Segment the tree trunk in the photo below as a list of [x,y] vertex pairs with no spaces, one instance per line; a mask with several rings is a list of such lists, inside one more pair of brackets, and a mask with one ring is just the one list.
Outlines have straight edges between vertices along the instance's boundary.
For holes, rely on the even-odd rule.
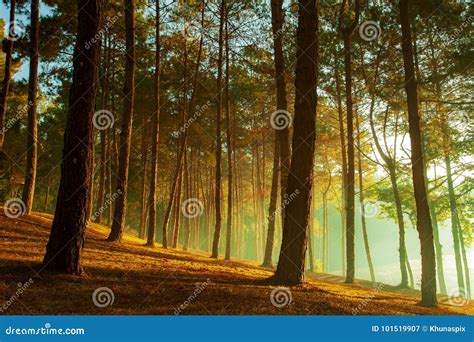
[[142,144],[141,148],[142,168],[142,175],[143,173],[142,182],[141,196],[140,217],[140,228],[139,237],[144,239],[145,235],[147,216],[147,182],[148,160],[148,150],[147,127],[147,121],[148,120],[144,119],[142,130]]
[[[188,154],[186,153],[184,157],[184,192],[185,198],[192,198],[191,188],[192,184],[192,178],[190,181],[190,174],[192,175],[193,170],[192,166],[193,162],[192,158],[193,150],[191,149],[190,163],[188,165]],[[184,217],[185,225],[184,237],[183,250],[187,251],[189,247],[190,239],[191,235],[190,218]],[[191,222],[193,223],[198,219],[196,218]]]
[[436,205],[433,200],[429,200],[429,204],[433,225],[433,234],[435,246],[436,258],[437,269],[439,286],[440,286],[440,293],[446,295],[447,295],[447,291],[444,273],[443,256],[442,249],[443,247],[440,241],[439,232],[439,227],[436,214]]
[[275,130],[274,148],[272,181],[270,199],[269,209],[268,224],[268,229],[265,250],[264,258],[262,266],[267,267],[272,267],[273,249],[274,244],[275,226],[275,221],[277,212],[276,208],[278,192],[278,186],[279,166],[280,162],[279,157],[279,143],[277,130]]
[[[375,146],[378,153],[383,161],[381,165],[387,172],[390,178],[396,211],[398,228],[399,228],[399,263],[401,275],[401,280],[399,287],[404,288],[408,288],[408,269],[409,265],[406,252],[405,233],[402,205],[399,193],[397,181],[397,175],[395,155],[394,153],[393,157],[389,150],[384,151],[382,147],[375,129],[374,119],[373,117],[375,105],[375,93],[372,91],[369,112],[369,119],[370,127]],[[380,51],[376,58],[375,72],[373,86],[377,85],[380,60]],[[385,112],[384,123],[386,122],[389,110],[388,104]],[[398,127],[398,118],[397,116],[396,127]],[[385,146],[387,146],[387,141],[385,140]],[[385,138],[385,130],[383,136]]]
[[402,205],[399,193],[397,182],[397,176],[395,166],[391,163],[386,167],[388,168],[394,199],[396,209],[397,221],[399,229],[399,259],[401,274],[401,282],[398,286],[402,288],[407,288],[409,287],[408,283],[407,264],[405,236],[405,232],[403,214]]
[[125,75],[122,124],[120,138],[120,153],[117,180],[116,193],[122,194],[115,201],[114,217],[111,231],[107,241],[120,241],[122,236],[125,223],[128,186],[128,182],[129,160],[133,119],[133,111],[135,92],[135,17],[135,6],[133,0],[124,0],[125,14],[125,30],[126,52]]
[[417,228],[419,235],[421,247],[422,278],[421,291],[422,300],[420,304],[424,306],[435,306],[437,302],[436,293],[436,269],[431,219],[428,204],[426,186],[424,178],[424,167],[421,138],[420,125],[420,119],[418,111],[418,102],[417,83],[414,70],[412,38],[411,35],[409,13],[409,0],[400,0],[400,21],[402,33],[401,43],[403,56],[405,75],[405,88],[407,96],[409,132],[411,143],[411,155],[414,191],[417,213]]
[[94,113],[100,48],[100,42],[96,41],[90,45],[89,49],[85,49],[86,43],[93,41],[94,37],[99,34],[100,20],[100,7],[98,1],[78,0],[78,22],[76,43],[73,61],[73,78],[69,98],[69,108],[66,129],[64,135],[64,144],[61,168],[61,175],[55,214],[43,264],[43,268],[62,273],[77,274],[82,273],[81,258],[90,209],[88,206],[90,193],[90,184],[92,156],[93,132],[92,118]]
[[324,273],[328,273],[329,269],[329,238],[328,225],[327,220],[328,222],[327,213],[327,208],[328,204],[327,199],[327,193],[323,193],[323,203],[322,207],[323,213],[322,211],[323,217],[323,267]]
[[223,48],[223,31],[226,9],[226,0],[222,0],[220,7],[219,43],[219,48],[217,64],[218,69],[217,82],[217,99],[216,108],[217,106],[216,115],[216,150],[215,155],[216,159],[215,186],[215,196],[214,200],[215,204],[215,226],[214,235],[211,258],[218,258],[219,250],[219,244],[221,228],[221,157],[222,153],[221,138],[221,122],[222,100],[222,70]]
[[48,177],[47,180],[46,191],[44,203],[44,212],[48,212],[49,202],[50,192],[52,180],[52,177]]
[[37,158],[37,141],[38,137],[37,126],[38,121],[37,114],[38,70],[38,55],[39,33],[39,0],[32,0],[31,3],[30,51],[29,77],[28,90],[28,123],[26,167],[25,178],[22,199],[25,205],[25,214],[30,214],[32,210],[34,197],[36,176]]
[[179,240],[179,230],[181,214],[181,199],[183,179],[184,164],[186,157],[187,152],[185,149],[183,160],[183,165],[180,169],[178,180],[177,188],[174,203],[174,227],[171,228],[172,238],[172,248],[177,248]]
[[455,255],[455,260],[457,275],[457,279],[458,287],[462,289],[465,288],[463,268],[462,264],[460,246],[460,228],[458,220],[456,220],[457,208],[454,191],[454,187],[452,178],[451,163],[449,152],[446,152],[444,157],[445,161],[447,175],[448,193],[451,216],[451,225],[452,229],[453,243]]
[[318,9],[319,5],[317,0],[299,0],[297,39],[297,54],[295,86],[296,90],[295,101],[294,130],[292,145],[293,151],[286,193],[293,197],[285,208],[286,212],[284,221],[282,242],[279,260],[275,274],[272,279],[274,283],[284,285],[295,285],[300,284],[304,281],[305,258],[308,230],[308,220],[311,203],[311,196],[314,152],[315,148],[315,141],[317,94],[318,44]]
[[[283,36],[284,14],[282,9],[283,5],[283,0],[271,0],[272,22],[273,41],[275,72],[276,90],[277,110],[287,112],[287,105],[285,64],[283,50]],[[289,138],[289,127],[279,127],[282,129],[276,130],[279,148],[280,170],[280,185],[281,203],[282,207],[281,212],[282,222],[284,222],[284,213],[283,202],[285,198],[286,189],[288,181],[288,175],[290,168],[290,160],[291,154]]]
[[8,95],[11,77],[11,67],[13,50],[15,33],[14,28],[15,22],[15,18],[16,0],[10,0],[10,14],[9,21],[10,25],[8,34],[10,35],[10,40],[9,37],[5,37],[2,45],[5,56],[5,61],[4,76],[1,84],[0,95],[0,151],[2,151],[4,139],[4,124],[5,116],[7,108],[7,97]]
[[365,199],[364,197],[363,178],[363,173],[361,153],[360,125],[358,112],[356,112],[356,119],[357,139],[358,161],[359,195],[359,200],[361,211],[361,220],[363,237],[367,261],[372,282],[375,282],[375,274],[371,256],[367,230],[366,223],[364,203]]
[[[102,223],[102,218],[106,188],[107,164],[107,129],[102,129],[100,132],[100,164],[101,168],[100,171],[99,188],[97,200],[97,205],[95,214],[95,222]],[[107,36],[105,37],[104,48],[105,56],[103,57],[104,63],[103,77],[104,81],[102,85],[102,101],[101,105],[103,109],[108,109],[109,89],[109,78],[110,56],[110,49],[109,49]]]
[[157,0],[155,6],[156,6],[155,13],[155,72],[154,79],[155,83],[154,102],[155,107],[153,117],[152,149],[151,156],[151,165],[150,186],[148,203],[149,209],[149,217],[147,237],[147,246],[154,246],[155,241],[156,223],[157,187],[158,155],[158,151],[160,127],[160,51],[161,47],[160,42],[160,0]]
[[337,57],[335,57],[335,74],[336,92],[338,113],[339,133],[341,149],[342,172],[342,179],[341,183],[342,187],[341,195],[342,199],[341,204],[341,245],[342,243],[341,251],[342,269],[343,275],[346,267],[345,262],[345,236],[346,214],[347,186],[347,158],[345,136],[344,121],[342,103],[342,99],[340,87],[340,79],[338,61]]
[[225,90],[225,105],[226,119],[227,157],[228,171],[227,216],[226,248],[225,251],[225,260],[230,260],[231,256],[232,224],[233,187],[232,189],[233,183],[233,152],[232,145],[230,108],[229,85],[230,80],[229,59],[229,55],[230,51],[229,46],[229,34],[228,30],[229,12],[228,8],[226,9],[225,28],[225,38],[226,60]]
[[[352,76],[351,39],[353,31],[358,23],[359,15],[359,0],[355,0],[355,18],[348,27],[341,28],[344,46],[344,60],[345,82],[347,120],[347,134],[348,138],[347,157],[347,171],[346,184],[347,188],[345,205],[346,219],[346,262],[347,266],[346,273],[346,283],[353,283],[355,274],[355,258],[354,243],[355,213],[354,209],[355,195],[354,185],[355,181],[355,173],[354,142],[352,90]],[[345,7],[346,1],[342,4],[339,21],[341,20],[346,9]]]

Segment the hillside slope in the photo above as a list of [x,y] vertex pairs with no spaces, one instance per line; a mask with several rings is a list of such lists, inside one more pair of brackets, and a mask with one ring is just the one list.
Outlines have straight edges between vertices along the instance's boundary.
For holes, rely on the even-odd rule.
[[[263,269],[249,262],[214,260],[203,254],[144,247],[144,241],[127,235],[121,244],[106,242],[107,227],[94,224],[88,230],[84,254],[85,273],[82,277],[50,274],[42,270],[41,263],[51,224],[51,216],[37,213],[16,219],[5,218],[2,208],[0,216],[0,290],[4,298],[4,304],[0,308],[0,314],[126,314],[195,314],[228,315],[331,314],[340,315],[363,314],[425,314],[429,315],[474,314],[473,303],[460,307],[440,304],[438,308],[424,308],[416,306],[417,298],[358,285],[350,285],[318,279],[309,280],[305,286],[291,288],[290,293],[282,291],[283,295],[273,297],[277,304],[291,294],[292,300],[290,304],[279,307],[272,304],[272,292],[276,288],[266,284],[264,280],[271,275],[271,270]],[[103,287],[112,289],[114,300],[112,304],[104,307],[97,307],[92,299],[94,291]],[[97,299],[101,304],[105,297]]]

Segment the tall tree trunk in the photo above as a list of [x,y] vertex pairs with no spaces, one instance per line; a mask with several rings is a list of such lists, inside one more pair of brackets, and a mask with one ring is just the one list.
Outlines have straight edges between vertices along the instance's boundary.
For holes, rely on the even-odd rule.
[[261,251],[260,247],[262,240],[261,231],[263,224],[264,209],[263,204],[263,194],[262,179],[263,177],[261,173],[262,169],[261,166],[260,151],[258,143],[256,146],[256,194],[257,218],[255,247],[256,249],[256,257],[258,262],[261,257]]
[[[274,135],[274,144],[273,161],[271,190],[269,207],[268,226],[267,238],[264,247],[264,258],[262,266],[271,267],[272,263],[274,243],[276,211],[276,207],[278,198],[278,181],[280,175],[281,191],[280,189],[281,196],[280,209],[282,217],[284,217],[284,208],[285,190],[288,178],[289,164],[289,158],[288,125],[284,125],[276,127]],[[285,113],[282,115],[290,115],[287,111],[286,88],[284,62],[282,48],[283,23],[284,19],[282,11],[282,0],[271,0],[272,16],[272,23],[274,47],[275,75],[277,94],[277,112]],[[282,163],[282,156],[285,160],[285,164]],[[287,120],[288,124],[290,119],[288,116]]]
[[442,249],[443,247],[440,240],[439,233],[439,225],[437,220],[436,211],[436,202],[430,199],[429,202],[430,211],[432,219],[433,227],[433,235],[434,239],[436,256],[436,260],[438,279],[441,294],[447,295],[447,291],[444,273],[443,256]]
[[183,180],[184,164],[186,161],[187,150],[185,148],[184,152],[183,165],[180,169],[178,180],[176,195],[174,203],[175,212],[174,221],[174,228],[171,228],[172,236],[172,248],[177,248],[179,240],[179,230],[181,214],[181,200]]
[[319,5],[317,0],[300,0],[298,11],[297,54],[295,86],[296,90],[295,101],[294,130],[292,145],[293,149],[286,193],[293,197],[286,207],[285,221],[283,227],[283,234],[279,260],[275,274],[272,279],[275,284],[294,285],[302,283],[304,279],[305,258],[308,230],[308,219],[310,211],[314,153],[315,149],[315,141],[317,94],[318,46],[318,13]]
[[433,233],[427,197],[426,185],[424,178],[424,167],[421,138],[420,125],[420,119],[418,111],[418,100],[417,83],[414,70],[413,50],[409,14],[409,0],[400,0],[399,8],[400,10],[400,21],[402,33],[401,45],[403,54],[404,67],[405,73],[405,88],[407,96],[409,132],[411,143],[411,155],[414,191],[417,213],[417,228],[419,235],[421,247],[422,278],[421,291],[421,305],[426,306],[435,306],[437,302],[436,293],[436,268],[433,238]]
[[[345,81],[347,120],[347,134],[348,138],[347,159],[348,164],[346,181],[347,189],[345,206],[346,216],[346,261],[347,265],[346,274],[346,283],[353,283],[355,274],[355,256],[354,245],[355,211],[354,209],[355,195],[354,185],[355,181],[355,173],[354,142],[352,90],[352,63],[351,40],[352,34],[359,20],[360,5],[359,0],[355,0],[355,16],[353,21],[347,27],[343,27],[340,22],[340,29],[342,33],[344,46],[344,59]],[[340,21],[342,21],[346,8],[346,0],[344,0],[340,12]]]
[[363,173],[361,153],[361,143],[360,134],[361,136],[360,127],[359,116],[356,110],[356,127],[357,133],[358,167],[359,189],[359,200],[361,211],[361,220],[364,243],[367,261],[372,282],[375,282],[375,274],[370,251],[370,247],[369,243],[366,223],[364,203],[365,199],[364,196],[363,177]]
[[345,238],[346,216],[347,185],[347,158],[345,137],[344,118],[342,104],[342,99],[340,85],[340,77],[339,72],[338,59],[335,55],[335,63],[334,67],[335,73],[335,78],[336,92],[338,115],[339,133],[341,149],[342,176],[341,185],[341,195],[342,199],[341,204],[341,250],[342,270],[343,275],[346,267],[345,260]]
[[[193,150],[191,149],[190,163],[188,165],[188,154],[186,153],[184,157],[184,191],[183,191],[185,198],[192,198],[191,188],[192,184],[192,178],[190,181],[190,174],[192,175],[193,170],[192,166],[193,161],[192,158]],[[190,218],[184,217],[185,225],[184,237],[183,250],[187,251],[189,247],[190,239],[191,235]],[[192,222],[194,223],[198,219],[194,219]]]
[[181,127],[186,129],[181,138],[181,142],[177,153],[178,157],[177,174],[178,178],[174,180],[178,182],[175,197],[175,219],[172,239],[172,247],[177,249],[179,240],[179,229],[181,213],[181,197],[183,178],[183,169],[187,153],[187,129],[184,127],[187,121],[188,101],[188,79],[187,75],[188,53],[188,48],[187,29],[185,26],[184,47],[184,54],[183,94],[183,101],[182,114]]
[[[283,0],[271,0],[272,22],[273,42],[275,71],[277,110],[287,112],[288,107],[287,103],[285,69],[286,71],[283,50],[283,38],[284,14],[282,9],[283,5]],[[289,136],[289,127],[287,125],[276,131],[277,135],[279,149],[280,169],[280,189],[282,210],[281,208],[282,223],[284,220],[284,213],[283,202],[285,198],[286,189],[288,181],[288,175],[290,168],[290,160],[291,154]]]
[[[172,183],[170,195],[164,216],[162,229],[163,233],[163,248],[168,248],[168,238],[167,229],[174,200],[176,197],[176,193],[178,180],[184,160],[184,156],[186,148],[187,138],[187,130],[185,127],[181,137],[177,165]],[[195,95],[202,53],[203,41],[203,35],[201,35],[199,46],[198,55],[194,77],[193,86],[191,96],[189,103],[189,108],[193,108],[194,106]],[[185,101],[183,110],[182,123],[183,129],[187,118],[187,109],[188,105],[187,98],[187,35],[187,26],[184,30],[185,35],[184,39],[185,57],[185,74],[184,76],[185,80],[184,85]],[[203,3],[201,13],[201,27],[204,27],[204,14],[206,6]]]
[[[439,226],[436,214],[436,203],[430,195],[429,184],[429,180],[427,174],[427,157],[424,160],[424,177],[427,188],[428,196],[428,202],[433,228],[433,236],[435,248],[437,273],[439,286],[441,294],[447,295],[447,291],[444,273],[444,268],[442,246],[439,235]],[[431,33],[429,36],[429,44],[433,65],[433,70],[436,93],[438,99],[442,98],[441,82],[438,71],[438,59],[435,54],[435,48]],[[415,68],[418,80],[421,78],[419,67],[419,63],[416,40],[416,30],[413,31],[415,62]],[[423,155],[425,155],[426,145],[426,131],[423,129],[424,123],[423,117],[421,117],[421,126]],[[440,112],[440,105],[438,102],[436,109],[439,116]],[[436,170],[436,161],[434,164]],[[436,184],[436,180],[435,178],[434,184]]]
[[[314,245],[313,231],[312,222],[310,221],[308,229],[308,248],[309,254],[308,252],[309,270],[310,272],[314,272],[314,248],[313,243]],[[311,211],[310,213],[310,218],[311,216]]]
[[49,177],[47,178],[46,191],[44,203],[44,212],[48,212],[49,202],[50,192],[52,180],[52,177]]
[[390,162],[387,168],[389,173],[396,210],[397,220],[398,225],[399,229],[399,259],[401,274],[401,282],[398,287],[405,288],[409,287],[408,283],[407,264],[407,258],[405,238],[405,232],[402,205],[398,188],[397,179],[397,175],[396,170],[394,165]]
[[142,167],[142,176],[143,174],[142,181],[141,195],[140,218],[140,226],[139,237],[143,239],[145,236],[146,225],[147,219],[147,184],[148,162],[148,150],[147,127],[147,119],[144,119],[142,130],[142,143],[141,149]]
[[4,124],[5,116],[7,108],[7,97],[8,95],[11,77],[11,69],[13,49],[14,44],[15,30],[15,18],[16,0],[10,0],[10,14],[9,21],[10,25],[8,35],[9,33],[9,37],[5,37],[2,45],[5,56],[5,61],[4,76],[1,84],[0,95],[0,151],[2,151],[4,140]]
[[[406,251],[405,232],[402,205],[398,188],[397,179],[396,159],[395,152],[392,155],[389,150],[384,151],[377,135],[373,116],[375,107],[375,89],[372,90],[369,111],[369,118],[370,128],[376,149],[383,162],[380,164],[386,171],[389,174],[396,211],[396,218],[399,230],[399,264],[401,275],[401,281],[399,285],[400,288],[409,288],[408,277],[409,264]],[[378,79],[381,51],[378,51],[376,58],[376,62],[374,75],[374,79],[372,87],[376,87]],[[385,133],[385,126],[387,121],[389,110],[389,106],[387,105],[385,116],[383,120],[384,124],[384,130],[383,135],[385,146],[388,146]],[[398,131],[398,115],[397,117],[395,125],[396,126],[395,131]]]
[[[90,207],[88,207],[90,192],[90,178],[92,174],[91,166],[92,160],[93,129],[92,118],[94,113],[100,48],[100,42],[90,43],[99,34],[100,20],[100,6],[98,1],[78,0],[78,22],[76,43],[73,61],[73,79],[69,96],[69,108],[66,129],[64,135],[64,144],[61,168],[61,176],[55,214],[43,264],[43,268],[62,273],[77,274],[82,273],[81,259]],[[91,44],[89,49],[85,48],[87,42]]]
[[30,48],[29,80],[28,87],[28,124],[27,147],[27,154],[25,178],[22,199],[25,205],[25,213],[30,214],[32,210],[34,197],[36,176],[37,160],[37,142],[38,136],[37,125],[38,121],[37,114],[38,70],[38,55],[39,33],[39,0],[31,0],[31,7]]
[[[280,162],[279,157],[279,143],[277,130],[275,130],[274,148],[273,165],[272,181],[270,199],[268,222],[268,229],[265,250],[264,258],[262,266],[267,267],[272,267],[273,249],[274,243],[275,229],[276,209],[278,193],[278,188],[279,166]],[[282,207],[279,209],[282,210]]]
[[215,226],[214,235],[211,258],[218,258],[219,250],[219,244],[221,228],[221,157],[222,153],[221,130],[222,93],[222,70],[223,48],[223,31],[226,9],[226,0],[222,0],[220,7],[219,41],[217,66],[218,70],[217,79],[217,87],[216,120],[216,150],[215,155],[216,159],[215,186],[215,196],[214,200],[215,204]]
[[230,51],[229,46],[229,32],[228,28],[229,16],[229,8],[226,9],[225,28],[225,38],[226,60],[225,90],[225,101],[226,123],[226,134],[228,174],[227,213],[227,226],[226,239],[225,260],[230,260],[231,256],[232,224],[233,187],[232,189],[233,181],[233,151],[231,131],[230,101],[229,92],[230,73],[229,66],[229,55]]
[[154,100],[153,126],[152,141],[151,164],[150,186],[148,203],[149,209],[149,216],[147,236],[147,246],[154,246],[155,240],[156,225],[157,187],[158,155],[158,151],[160,127],[160,51],[161,47],[160,42],[160,0],[156,0],[155,7],[155,72],[154,79],[155,83]]
[[454,187],[452,178],[451,161],[449,154],[449,152],[445,152],[445,156],[444,156],[447,174],[448,194],[451,216],[451,227],[453,239],[453,243],[455,255],[455,262],[457,274],[457,280],[459,288],[463,289],[465,288],[463,268],[462,264],[460,246],[460,227],[456,218],[457,210],[457,205],[454,192]]
[[470,274],[465,246],[462,227],[461,227],[459,219],[459,212],[460,211],[456,212],[456,220],[458,221],[459,231],[459,237],[461,248],[463,264],[465,276],[465,287],[463,293],[459,293],[465,298],[468,299],[472,298],[471,297]]
[[[107,129],[102,129],[100,132],[100,167],[101,165],[99,180],[99,188],[97,200],[97,208],[95,214],[95,222],[102,223],[102,214],[103,212],[106,189],[107,161]],[[101,105],[103,109],[108,109],[109,91],[109,78],[110,56],[110,49],[108,43],[107,35],[106,35],[103,46],[103,50],[105,53],[103,58],[104,64],[103,76],[104,81],[102,85],[102,101]]]
[[126,51],[125,76],[122,124],[120,138],[120,153],[117,180],[116,193],[122,194],[115,201],[114,217],[110,234],[107,241],[120,241],[122,237],[126,216],[126,210],[128,187],[128,182],[129,160],[133,118],[133,110],[135,94],[135,6],[133,0],[124,0],[125,14],[125,35]]

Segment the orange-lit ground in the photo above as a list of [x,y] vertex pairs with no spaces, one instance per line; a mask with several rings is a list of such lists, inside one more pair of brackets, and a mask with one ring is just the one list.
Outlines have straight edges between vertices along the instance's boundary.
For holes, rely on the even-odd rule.
[[[259,267],[256,263],[214,260],[204,254],[145,247],[143,240],[126,235],[120,244],[106,242],[107,227],[94,224],[88,230],[84,256],[85,274],[81,277],[48,274],[41,270],[41,263],[51,223],[51,216],[36,214],[15,219],[5,218],[2,208],[0,218],[0,292],[4,303],[17,293],[18,283],[25,283],[31,277],[34,282],[1,313],[6,314],[154,314],[174,314],[176,309],[188,300],[188,304],[179,314],[229,315],[332,314],[346,315],[357,314],[407,315],[416,314],[474,314],[474,303],[459,307],[448,305],[446,298],[441,298],[439,308],[424,308],[416,306],[417,298],[409,294],[383,291],[389,287],[375,290],[366,284],[350,286],[339,282],[337,277],[324,277],[320,275],[308,281],[304,287],[291,288],[292,303],[280,308],[273,306],[269,298],[274,287],[265,284],[265,279],[271,275],[271,271]],[[101,308],[95,306],[92,300],[92,294],[98,287],[107,287],[113,290],[115,299],[112,305]],[[193,299],[189,300],[195,294],[199,285],[201,290]]]

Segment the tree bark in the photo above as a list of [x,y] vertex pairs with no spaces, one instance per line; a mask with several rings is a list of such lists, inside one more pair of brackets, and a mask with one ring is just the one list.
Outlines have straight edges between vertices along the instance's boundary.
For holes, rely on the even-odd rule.
[[148,150],[147,127],[147,120],[145,117],[143,121],[142,132],[142,143],[141,149],[142,167],[142,178],[141,195],[140,218],[140,226],[139,237],[143,239],[145,237],[145,233],[147,220],[147,184],[148,162]]
[[179,230],[181,215],[181,200],[183,181],[184,167],[185,167],[187,151],[186,146],[183,155],[183,165],[180,169],[177,186],[176,195],[174,203],[175,213],[174,220],[174,226],[171,231],[173,232],[172,239],[172,248],[177,248],[179,240]]
[[232,218],[233,210],[232,212],[233,198],[233,165],[232,167],[233,159],[233,151],[231,129],[230,103],[229,86],[230,79],[229,60],[229,55],[230,51],[229,44],[229,32],[228,28],[229,14],[229,10],[227,7],[225,15],[225,38],[226,60],[225,90],[225,101],[226,123],[226,137],[227,153],[228,175],[227,212],[227,226],[226,239],[225,260],[230,260],[231,256],[232,236]]
[[223,31],[226,9],[226,0],[222,0],[220,7],[219,43],[219,48],[217,64],[218,71],[217,78],[217,85],[216,118],[216,144],[215,149],[216,164],[215,179],[215,195],[214,199],[215,207],[215,226],[212,250],[211,258],[218,258],[219,252],[219,244],[221,229],[221,157],[222,153],[221,130],[222,93],[222,70],[223,48]]
[[455,259],[458,287],[462,289],[465,289],[464,276],[462,262],[461,258],[460,241],[460,229],[459,222],[456,217],[457,213],[457,205],[454,192],[454,187],[452,178],[451,161],[448,150],[446,151],[444,156],[446,168],[447,175],[448,193],[449,202],[451,217],[451,231],[452,231]]
[[358,164],[359,196],[359,200],[361,211],[361,220],[365,251],[371,279],[372,282],[375,282],[375,274],[371,255],[366,223],[364,204],[365,199],[364,196],[363,177],[363,173],[361,153],[361,143],[360,134],[361,136],[359,117],[357,110],[356,112],[356,124],[357,136]]
[[150,186],[148,202],[149,210],[149,218],[147,236],[147,246],[154,246],[155,241],[156,223],[157,180],[158,162],[158,148],[159,144],[160,122],[160,52],[161,48],[160,41],[160,0],[156,0],[155,17],[155,72],[154,79],[155,83],[154,102],[153,127],[152,140],[151,165]]
[[[178,160],[172,184],[170,195],[164,216],[162,231],[163,231],[163,248],[168,248],[168,238],[167,229],[171,212],[173,206],[173,202],[176,196],[177,183],[184,160],[184,156],[186,148],[187,136],[187,130],[184,126],[187,116],[187,101],[185,101],[182,122],[184,130],[181,137],[179,153],[178,154]],[[203,35],[201,35],[199,46],[198,55],[194,77],[193,87],[189,104],[189,108],[193,109],[198,77],[202,53],[203,41]],[[204,24],[204,17],[205,5],[204,3],[201,12],[201,28]],[[186,53],[185,64],[187,64],[187,36],[185,38],[185,51]],[[187,94],[187,83],[185,83],[185,94]],[[184,34],[187,35],[187,27],[185,28]],[[185,72],[188,70],[185,66]]]
[[355,218],[354,201],[355,203],[355,192],[354,188],[355,178],[354,138],[352,90],[352,69],[351,40],[352,34],[359,20],[360,5],[358,0],[355,1],[355,19],[346,27],[342,27],[342,18],[345,11],[346,0],[344,0],[340,12],[340,29],[343,37],[344,49],[345,90],[346,94],[347,128],[348,141],[347,154],[347,160],[348,164],[346,182],[347,189],[345,206],[346,216],[346,262],[347,266],[346,273],[346,283],[353,283],[355,274],[355,261],[354,240]]
[[[278,185],[278,179],[280,176],[280,194],[281,198],[280,207],[282,222],[284,221],[284,202],[288,177],[290,157],[289,131],[289,127],[280,127],[283,129],[275,130],[272,185],[270,198],[269,215],[268,230],[265,248],[264,260],[262,265],[268,267],[272,266],[273,251],[274,245],[276,206],[278,193],[277,189]],[[275,71],[277,106],[278,111],[287,111],[286,85],[285,74],[285,65],[283,51],[283,31],[284,17],[282,9],[283,4],[283,0],[271,0],[272,21],[273,43]]]
[[66,129],[64,135],[64,146],[61,167],[61,175],[55,214],[43,264],[43,268],[62,273],[77,274],[82,273],[81,259],[90,209],[88,205],[91,194],[89,187],[92,174],[91,164],[92,160],[93,128],[92,119],[94,113],[100,49],[100,42],[92,43],[89,49],[84,48],[98,33],[100,25],[100,8],[99,1],[78,0],[78,22],[76,43],[73,61],[73,79],[69,96],[69,108]]
[[421,305],[426,306],[435,306],[437,302],[436,293],[436,268],[433,238],[433,233],[427,197],[426,185],[424,178],[424,167],[421,138],[420,123],[420,119],[418,111],[418,100],[417,83],[414,70],[413,51],[409,14],[409,0],[400,0],[399,8],[400,10],[400,21],[402,33],[401,45],[403,56],[405,76],[405,88],[407,96],[408,114],[409,132],[411,143],[411,154],[413,181],[414,191],[417,213],[417,228],[420,240],[421,248],[422,277],[421,292]]
[[341,216],[341,249],[342,271],[344,273],[346,268],[345,261],[345,236],[346,214],[347,186],[347,158],[345,136],[344,121],[342,103],[342,99],[340,87],[340,81],[339,68],[337,60],[337,57],[335,57],[335,77],[336,93],[338,113],[339,134],[341,147],[342,179],[341,183],[342,187],[341,192],[342,201]]
[[[95,214],[95,222],[102,223],[102,218],[106,188],[107,164],[107,143],[108,137],[106,128],[100,131],[100,147],[101,151],[100,158],[100,164],[101,168],[100,171],[99,188],[97,200],[97,208]],[[104,45],[105,59],[103,56],[104,63],[103,78],[104,80],[102,90],[102,101],[101,105],[103,109],[108,109],[109,92],[109,78],[110,56],[110,48],[108,44],[108,39],[106,34]]]
[[25,178],[22,199],[25,205],[25,214],[30,214],[32,210],[34,197],[36,176],[37,160],[37,144],[38,136],[37,125],[38,121],[37,112],[38,72],[38,58],[39,30],[39,0],[31,0],[31,7],[30,48],[29,82],[28,85],[28,123],[27,150]]
[[[2,151],[4,140],[4,124],[5,116],[7,108],[7,97],[8,95],[11,77],[11,68],[14,40],[7,37],[5,37],[2,46],[5,53],[5,61],[4,76],[1,84],[0,95],[0,151]],[[9,18],[10,22],[10,29],[8,33],[12,39],[15,34],[14,30],[15,18],[16,0],[10,0],[10,14]]]
[[135,94],[135,6],[133,0],[124,0],[125,14],[125,31],[126,51],[125,74],[123,110],[122,124],[120,138],[120,151],[118,171],[116,189],[116,193],[122,193],[115,202],[114,217],[110,234],[107,241],[120,241],[122,237],[126,216],[126,210],[128,187],[128,180],[129,162],[131,139],[133,119],[133,110]]
[[278,198],[278,189],[279,167],[280,162],[279,157],[279,143],[277,130],[275,130],[274,148],[273,165],[272,181],[270,199],[269,209],[268,224],[268,229],[265,250],[264,258],[262,266],[267,267],[272,267],[273,262],[272,260],[273,256],[273,252],[275,231],[275,221],[277,212],[276,210],[276,206]]
[[318,54],[318,10],[319,5],[317,0],[300,0],[298,12],[296,77],[295,82],[296,93],[295,99],[294,131],[292,144],[293,149],[286,193],[292,195],[294,200],[288,200],[283,228],[283,234],[279,260],[275,274],[272,278],[273,283],[284,285],[295,285],[300,284],[304,281],[305,261],[305,255],[307,246],[308,220],[310,210],[314,153],[315,149],[316,126],[317,86]]

